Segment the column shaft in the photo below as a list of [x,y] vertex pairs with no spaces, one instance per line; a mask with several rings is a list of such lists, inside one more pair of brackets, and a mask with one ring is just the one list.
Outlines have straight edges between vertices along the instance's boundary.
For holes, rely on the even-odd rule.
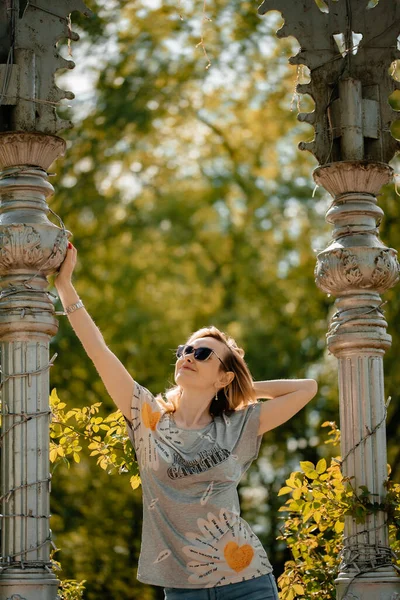
[[66,146],[63,140],[50,136],[14,132],[9,134],[0,134],[0,163],[7,166],[0,173],[0,336],[2,387],[1,474],[0,600],[56,600],[59,581],[53,572],[50,557],[51,543],[50,522],[49,424],[50,420],[49,399],[49,342],[57,331],[58,325],[53,304],[47,290],[47,276],[55,272],[65,256],[68,232],[50,221],[47,216],[49,209],[46,200],[54,191],[48,182],[46,170]]
[[[3,523],[2,532],[2,546],[8,554],[2,558],[12,562],[39,561],[50,563],[49,518],[49,490],[50,482],[48,453],[49,449],[48,429],[49,425],[49,407],[48,396],[49,382],[48,369],[49,359],[48,340],[26,342],[25,341],[5,342],[1,343],[2,368],[5,381],[3,389],[3,408],[2,412],[4,460],[1,487]],[[36,371],[46,369],[38,375],[15,377],[19,373]]]
[[[342,466],[342,472],[350,481],[357,494],[361,493],[360,486],[364,486],[375,494],[372,501],[381,503],[384,499],[384,484],[387,479],[385,411],[382,357],[371,354],[362,355],[354,354],[339,358],[339,393],[342,400],[340,407],[340,421],[342,425],[341,453],[344,460]],[[374,557],[378,547],[388,546],[388,538],[384,512],[380,511],[368,515],[365,523],[356,523],[355,517],[346,517],[346,534],[351,546],[357,547],[360,554],[357,562],[362,564],[364,551],[367,564]]]
[[[377,205],[376,195],[391,176],[390,167],[382,163],[343,161],[320,167],[315,171],[315,179],[331,193],[334,198],[326,219],[334,225],[331,245],[319,254],[316,269],[316,282],[319,287],[337,298],[327,337],[328,349],[338,358],[342,471],[357,496],[365,498],[364,506],[370,504],[363,521],[355,515],[345,516],[344,543],[340,571],[337,581],[337,600],[396,600],[400,595],[400,580],[394,568],[389,543],[386,511],[384,506],[386,481],[388,476],[385,426],[386,414],[384,386],[383,357],[391,342],[383,312],[380,294],[396,284],[399,278],[399,265],[396,251],[386,247],[378,237],[378,226],[384,213]],[[370,507],[376,502],[379,506]]]

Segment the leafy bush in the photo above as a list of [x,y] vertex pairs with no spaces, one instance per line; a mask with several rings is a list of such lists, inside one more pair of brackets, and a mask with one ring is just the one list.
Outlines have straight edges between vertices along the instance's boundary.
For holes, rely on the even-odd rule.
[[[280,539],[284,540],[291,551],[293,559],[285,563],[285,570],[278,580],[281,600],[294,600],[298,598],[309,600],[335,600],[336,595],[334,581],[338,573],[340,560],[340,553],[343,547],[342,539],[345,515],[352,515],[359,523],[364,522],[367,515],[375,511],[385,509],[388,514],[391,549],[395,552],[400,552],[400,485],[387,481],[387,495],[384,506],[371,501],[371,494],[363,485],[358,493],[353,488],[350,480],[343,477],[340,470],[340,458],[332,458],[329,467],[325,459],[321,459],[316,465],[308,461],[300,462],[300,471],[293,471],[278,495],[291,494],[289,498],[280,510],[289,513],[285,520]],[[340,440],[340,433],[335,423],[325,422],[322,427],[331,426],[327,443],[337,446]]]
[[140,478],[134,450],[127,436],[125,421],[119,410],[105,417],[99,415],[101,403],[95,403],[88,407],[76,408],[65,411],[66,404],[59,399],[56,389],[53,389],[50,396],[50,404],[53,416],[50,432],[51,441],[50,446],[50,461],[56,466],[61,460],[69,467],[71,458],[78,463],[80,462],[80,454],[85,442],[90,452],[90,456],[96,456],[97,464],[109,474],[129,474],[132,488],[136,489],[140,484]]
[[85,589],[84,585],[85,581],[79,582],[72,580],[65,580],[61,582],[60,587],[58,591],[58,595],[60,600],[81,600],[83,597],[83,593]]
[[[79,464],[84,444],[90,452],[90,456],[96,457],[97,464],[109,474],[126,474],[130,476],[130,483],[133,490],[141,484],[135,454],[131,444],[127,436],[125,423],[123,415],[117,411],[105,417],[99,415],[101,403],[95,403],[89,407],[75,408],[65,411],[66,404],[61,401],[55,388],[50,394],[50,405],[52,412],[52,422],[50,428],[50,460],[53,465],[53,470],[62,462],[69,467],[71,460]],[[82,600],[85,581],[65,580],[61,582],[58,594],[61,600]],[[60,569],[61,565],[52,558],[54,569]]]

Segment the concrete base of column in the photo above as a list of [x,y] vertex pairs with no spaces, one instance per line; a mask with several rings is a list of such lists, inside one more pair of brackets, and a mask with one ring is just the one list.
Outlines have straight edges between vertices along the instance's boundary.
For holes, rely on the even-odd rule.
[[372,572],[357,576],[357,572],[340,573],[335,582],[336,586],[336,600],[400,600],[400,577],[393,568],[383,568]]
[[0,600],[57,600],[58,596],[58,589],[60,582],[54,574],[32,569],[24,569],[23,573],[20,569],[8,569],[0,575]]

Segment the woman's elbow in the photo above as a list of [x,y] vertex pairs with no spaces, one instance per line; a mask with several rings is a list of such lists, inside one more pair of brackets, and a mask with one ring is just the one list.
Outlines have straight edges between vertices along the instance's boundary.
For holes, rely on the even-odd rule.
[[310,401],[316,395],[318,390],[318,386],[317,382],[313,379],[307,379],[307,392],[308,400]]

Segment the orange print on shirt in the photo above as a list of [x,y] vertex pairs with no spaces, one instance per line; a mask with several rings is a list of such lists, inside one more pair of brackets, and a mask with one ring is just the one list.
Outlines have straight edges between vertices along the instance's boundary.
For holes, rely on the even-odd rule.
[[254,555],[254,551],[252,547],[248,544],[239,547],[236,542],[231,541],[225,546],[224,551],[224,556],[229,567],[238,572],[239,572],[248,567],[252,560]]
[[142,409],[142,421],[145,427],[150,428],[153,432],[156,428],[156,426],[161,416],[161,413],[157,411],[153,411],[149,403],[144,403]]

